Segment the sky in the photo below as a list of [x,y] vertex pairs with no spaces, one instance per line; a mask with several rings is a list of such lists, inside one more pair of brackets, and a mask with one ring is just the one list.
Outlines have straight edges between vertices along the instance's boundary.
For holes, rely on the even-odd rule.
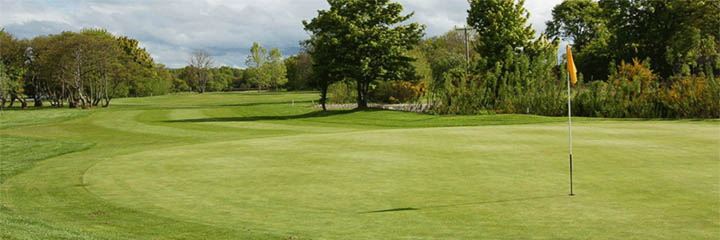
[[[294,55],[300,50],[298,42],[309,38],[309,34],[303,30],[302,20],[309,20],[317,15],[317,10],[330,8],[325,0],[118,0],[0,0],[0,27],[19,38],[31,38],[41,35],[55,34],[65,31],[79,31],[85,28],[102,28],[112,33],[137,39],[156,61],[172,68],[178,68],[187,65],[191,53],[195,50],[205,50],[211,54],[217,66],[245,67],[245,61],[253,42],[257,42],[267,49],[279,48],[284,56]],[[414,16],[408,21],[427,25],[426,37],[437,36],[464,24],[469,6],[467,0],[395,0],[403,5],[406,13],[415,12]],[[526,0],[525,7],[530,13],[529,22],[538,33],[545,31],[545,22],[551,19],[551,9],[563,0]]]

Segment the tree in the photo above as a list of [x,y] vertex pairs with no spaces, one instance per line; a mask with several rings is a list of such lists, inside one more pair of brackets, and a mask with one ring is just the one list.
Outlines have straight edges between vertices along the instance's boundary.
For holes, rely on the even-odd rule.
[[608,74],[608,67],[612,58],[608,52],[608,40],[610,35],[607,29],[607,20],[603,18],[602,11],[598,3],[590,0],[579,0],[575,1],[565,1],[553,8],[552,12],[553,20],[547,22],[546,34],[551,38],[560,39],[568,41],[572,41],[573,52],[575,56],[575,62],[577,66],[586,78],[593,79],[605,79]]
[[271,86],[277,89],[285,85],[288,81],[287,76],[287,72],[285,64],[283,63],[281,51],[274,47],[270,52],[268,59],[267,66],[268,75],[270,79],[270,86]]
[[300,76],[298,72],[297,59],[299,58],[296,56],[290,56],[283,61],[284,66],[285,64],[286,72],[286,78],[288,79],[287,86],[288,90],[295,90],[297,89],[296,85],[298,84],[300,80],[299,81]]
[[2,101],[0,105],[0,110],[3,110],[10,93],[10,89],[12,82],[11,82],[9,77],[7,76],[5,68],[2,62],[0,60],[0,101]]
[[606,20],[611,33],[607,48],[616,59],[628,62],[635,58],[644,59],[651,58],[651,66],[664,80],[669,80],[669,76],[683,74],[697,74],[707,68],[703,65],[711,66],[716,74],[720,68],[720,57],[718,51],[720,44],[720,18],[720,1],[689,1],[679,0],[665,1],[643,0],[599,0],[599,5]]
[[250,69],[254,69],[252,77],[250,80],[251,82],[255,83],[258,88],[258,91],[262,90],[263,87],[269,86],[270,83],[269,80],[268,72],[265,66],[268,59],[267,53],[267,49],[262,47],[255,41],[251,49],[251,54],[247,57],[246,64]]
[[41,107],[43,101],[48,101],[53,106],[59,107],[67,103],[72,108],[79,106],[86,108],[102,105],[106,108],[114,96],[126,96],[130,94],[141,96],[166,93],[171,85],[171,76],[165,73],[165,66],[155,64],[145,49],[139,47],[138,41],[127,37],[117,37],[103,29],[86,29],[78,33],[66,31],[59,34],[35,37],[31,40],[17,40],[3,30],[0,30],[0,60],[3,64],[3,75],[6,80],[2,97],[5,101],[19,99],[25,108],[25,97],[35,98],[35,107]]
[[505,76],[507,72],[498,69],[510,69],[515,63],[512,57],[523,54],[523,51],[529,47],[535,33],[531,26],[526,24],[530,14],[523,8],[524,0],[520,0],[516,5],[514,0],[471,0],[467,21],[479,34],[474,43],[474,47],[478,54],[480,59],[477,63],[473,72],[482,75],[487,72],[493,71],[498,75],[486,78],[485,87],[486,91],[485,95],[488,96],[489,104],[496,106],[497,102],[501,97],[501,91],[505,86],[514,84],[502,80],[508,80]]
[[444,111],[458,113],[477,113],[483,109],[500,110],[506,112],[516,112],[519,106],[529,112],[531,107],[536,107],[542,97],[554,97],[557,91],[547,94],[543,90],[558,90],[552,85],[553,73],[551,68],[555,67],[558,41],[551,42],[543,35],[535,39],[535,32],[527,22],[529,14],[523,6],[524,1],[504,0],[472,0],[469,7],[467,23],[474,28],[478,35],[475,39],[474,47],[477,52],[470,75],[464,76],[456,70],[443,75],[445,79]]
[[[420,45],[425,58],[428,63],[430,70],[431,82],[428,84],[433,98],[448,91],[445,87],[446,73],[452,72],[465,71],[467,63],[466,59],[465,40],[464,36],[454,30],[448,32],[443,35],[431,38],[426,40]],[[474,48],[470,50],[472,56],[476,55]]]
[[22,42],[14,38],[11,34],[7,33],[4,29],[0,29],[0,62],[2,65],[3,74],[6,81],[3,85],[3,90],[1,91],[7,94],[3,94],[1,99],[3,107],[8,99],[10,102],[11,107],[16,99],[22,103],[22,108],[26,108],[27,106],[24,95],[23,82],[25,73],[27,72],[27,68],[25,64],[27,46]]
[[553,20],[546,22],[546,34],[551,38],[559,38],[565,40],[572,41],[573,51],[580,51],[594,39],[598,37],[599,31],[605,27],[605,22],[601,15],[601,9],[596,1],[588,0],[577,0],[573,1],[565,1],[553,8],[552,12]]
[[300,52],[296,55],[290,57],[285,60],[286,70],[287,68],[288,84],[288,90],[307,90],[312,88],[311,78],[312,70],[312,58],[308,52],[307,45],[304,41],[299,43],[302,48]]
[[300,90],[306,90],[310,88],[312,72],[313,71],[312,66],[312,59],[310,55],[307,51],[301,51],[297,56],[297,65],[296,63],[298,78],[294,85],[295,89]]
[[193,83],[195,83],[195,90],[199,93],[204,93],[206,89],[207,84],[210,79],[210,69],[212,68],[213,62],[212,58],[208,52],[201,50],[197,50],[192,53],[190,60],[190,65],[192,68],[192,75]]
[[516,5],[514,0],[471,0],[468,14],[467,23],[477,31],[478,36],[473,45],[478,54],[482,59],[484,64],[478,67],[485,69],[492,68],[498,62],[502,61],[505,55],[512,53],[518,53],[528,46],[534,38],[535,31],[530,26],[526,24],[530,14],[523,8],[524,0],[520,0]]
[[[311,53],[319,55],[312,58],[317,62],[325,62],[329,64],[329,70],[320,70],[318,77],[324,78],[331,77],[336,79],[350,78],[357,82],[357,95],[358,108],[367,108],[369,86],[376,81],[399,80],[415,70],[411,64],[413,59],[405,54],[420,42],[425,27],[415,23],[401,24],[412,17],[413,13],[406,15],[401,15],[403,8],[400,3],[392,3],[388,0],[376,0],[372,1],[358,0],[329,0],[330,10],[318,10],[318,16],[310,21],[303,21],[306,30],[312,33],[315,37],[313,47],[317,48]],[[319,65],[313,65],[313,70],[318,71]]]
[[338,41],[334,41],[332,37],[326,33],[318,33],[304,43],[312,58],[312,78],[311,85],[315,88],[320,90],[320,102],[324,112],[327,110],[326,105],[328,97],[327,95],[329,86],[335,82],[343,80],[343,73],[344,66],[336,63],[342,62],[345,55],[338,55],[338,50],[342,49]]

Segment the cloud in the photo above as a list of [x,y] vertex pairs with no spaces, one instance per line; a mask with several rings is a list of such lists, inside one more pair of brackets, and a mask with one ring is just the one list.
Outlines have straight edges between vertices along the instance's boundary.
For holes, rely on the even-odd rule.
[[[207,50],[215,59],[216,65],[223,65],[244,67],[246,57],[253,42],[258,42],[266,48],[279,48],[285,56],[295,54],[300,50],[298,43],[310,36],[303,30],[301,21],[310,19],[317,15],[317,10],[329,8],[325,0],[264,0],[260,1],[214,0],[197,1],[183,0],[102,0],[30,0],[24,1],[0,0],[0,27],[21,38],[32,38],[36,36],[58,33],[65,30],[78,31],[84,28],[103,28],[114,34],[128,36],[139,40],[157,61],[171,67],[181,67],[187,64],[190,53],[194,50]],[[406,12],[414,11],[415,15],[411,20],[427,25],[426,37],[443,34],[456,26],[464,25],[469,5],[466,0],[398,0],[403,5]],[[530,21],[538,32],[544,31],[544,22],[550,19],[551,8],[562,0],[531,0],[525,3],[531,14]]]

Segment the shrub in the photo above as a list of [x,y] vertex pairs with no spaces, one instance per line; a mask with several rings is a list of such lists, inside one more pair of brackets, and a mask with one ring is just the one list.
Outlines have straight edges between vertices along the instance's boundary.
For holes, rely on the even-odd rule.
[[664,91],[663,98],[664,104],[673,112],[675,117],[689,117],[712,118],[720,117],[720,92],[718,86],[718,81],[712,77],[692,76],[687,76],[683,77],[676,77],[669,90]]
[[421,97],[427,94],[427,85],[423,82],[416,84],[406,81],[386,81],[384,82],[379,82],[375,89],[370,93],[370,100],[375,102],[388,103],[405,103],[417,101]]
[[357,101],[357,93],[355,81],[341,81],[331,84],[328,88],[328,103],[336,104],[353,103]]

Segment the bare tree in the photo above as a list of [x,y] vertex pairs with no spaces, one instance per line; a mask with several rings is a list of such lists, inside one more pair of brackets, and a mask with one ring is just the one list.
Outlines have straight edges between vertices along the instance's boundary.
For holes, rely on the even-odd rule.
[[193,81],[195,84],[196,91],[199,93],[205,92],[206,85],[210,78],[209,74],[213,64],[213,59],[207,51],[199,50],[195,50],[192,54],[190,58],[190,64],[195,70],[192,75]]

